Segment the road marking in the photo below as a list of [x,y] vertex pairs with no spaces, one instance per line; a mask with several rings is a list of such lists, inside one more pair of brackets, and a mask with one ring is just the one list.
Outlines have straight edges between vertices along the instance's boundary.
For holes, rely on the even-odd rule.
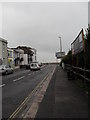
[[34,73],[31,73],[27,75],[32,75]]
[[3,85],[0,85],[0,88],[4,86],[5,86],[5,84],[1,84]]
[[[8,119],[9,120],[14,120],[12,119],[16,117],[16,116],[24,106],[25,104],[26,106],[26,104],[30,98],[34,93],[36,91],[37,91],[38,88],[42,85],[45,80],[46,80],[51,72],[51,70],[49,74],[49,71],[48,73],[43,79],[32,91],[28,96],[28,97],[25,98],[25,99],[21,104],[11,115]],[[54,67],[54,69],[55,69],[55,68]],[[33,73],[34,73],[34,72],[33,71]],[[31,74],[31,73],[30,72],[30,74]]]
[[24,78],[26,76],[23,76],[14,80],[13,81],[15,82]]
[[27,75],[32,75],[36,73],[36,71],[33,72]]
[[26,98],[21,104],[11,115],[8,119],[9,120],[13,120],[14,117],[15,119],[15,117],[20,111],[29,99],[31,96],[38,88],[47,78],[49,75],[48,73],[44,78],[32,91],[28,96],[27,98],[26,96]]

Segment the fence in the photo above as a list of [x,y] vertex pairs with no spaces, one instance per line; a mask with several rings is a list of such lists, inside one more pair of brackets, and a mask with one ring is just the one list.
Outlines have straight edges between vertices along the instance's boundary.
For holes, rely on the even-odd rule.
[[66,67],[68,75],[68,79],[72,79],[76,78],[76,77],[81,79],[83,84],[87,83],[90,88],[90,70],[86,70],[84,67],[84,69],[79,67],[71,66],[73,65],[66,64]]

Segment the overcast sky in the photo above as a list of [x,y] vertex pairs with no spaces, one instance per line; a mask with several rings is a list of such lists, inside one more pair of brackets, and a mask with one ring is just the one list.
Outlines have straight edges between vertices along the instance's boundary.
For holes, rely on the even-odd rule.
[[85,3],[85,2],[60,2],[55,3],[51,2],[43,3],[38,2],[30,3],[31,2],[27,3],[23,2],[24,3],[12,3],[6,2],[8,3],[3,3],[2,10],[2,37],[8,40],[8,47],[16,47],[19,45],[24,45],[38,49],[37,50],[37,55],[38,61],[43,62],[45,62],[56,61],[55,54],[55,52],[58,52],[60,48],[58,35],[59,36],[61,36],[63,50],[64,52],[65,50],[66,54],[71,47],[71,42],[75,39],[82,28],[86,29],[88,25],[88,2]]
[[90,1],[88,4],[88,22],[90,26]]

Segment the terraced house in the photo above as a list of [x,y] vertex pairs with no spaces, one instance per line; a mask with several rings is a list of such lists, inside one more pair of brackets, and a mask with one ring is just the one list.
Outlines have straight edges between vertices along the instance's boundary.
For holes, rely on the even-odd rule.
[[2,38],[0,38],[0,64],[4,64],[7,65],[8,63],[8,59],[7,46],[8,43],[7,40],[6,40]]

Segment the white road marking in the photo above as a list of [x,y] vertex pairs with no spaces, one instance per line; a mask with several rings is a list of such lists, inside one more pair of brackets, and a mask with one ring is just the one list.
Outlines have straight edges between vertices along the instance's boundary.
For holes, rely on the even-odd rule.
[[5,86],[5,84],[1,84],[3,85],[0,85],[0,88],[4,86]]
[[34,72],[33,72],[27,75],[32,75],[36,73]]
[[24,78],[26,76],[21,76],[23,77],[18,78],[12,81],[15,81],[13,82],[20,80]]
[[31,73],[29,74],[27,75],[29,75],[33,74]]

